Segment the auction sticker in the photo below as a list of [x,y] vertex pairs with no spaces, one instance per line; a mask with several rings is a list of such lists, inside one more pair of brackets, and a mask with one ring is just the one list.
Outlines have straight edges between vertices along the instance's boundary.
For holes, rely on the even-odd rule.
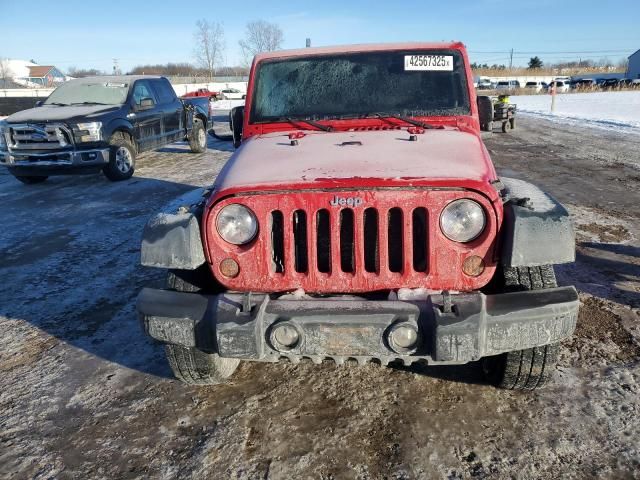
[[404,60],[405,71],[453,71],[453,56],[441,55],[405,55]]

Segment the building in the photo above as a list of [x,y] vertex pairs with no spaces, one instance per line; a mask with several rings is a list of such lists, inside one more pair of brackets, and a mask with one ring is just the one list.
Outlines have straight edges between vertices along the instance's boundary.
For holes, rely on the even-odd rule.
[[640,50],[638,50],[628,57],[628,66],[626,76],[627,78],[636,79],[640,79]]
[[3,61],[3,70],[5,70],[4,76],[16,83],[24,87],[53,87],[69,79],[67,76],[54,66],[42,66],[29,61],[11,59]]

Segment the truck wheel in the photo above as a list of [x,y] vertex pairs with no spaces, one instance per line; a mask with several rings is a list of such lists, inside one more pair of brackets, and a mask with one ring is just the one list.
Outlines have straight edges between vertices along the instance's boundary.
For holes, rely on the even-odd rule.
[[109,140],[109,163],[103,169],[104,174],[110,181],[119,181],[128,179],[133,175],[135,168],[135,149],[129,136],[123,132],[115,132]]
[[238,366],[240,359],[222,358],[216,354],[210,354],[192,347],[191,348],[170,344],[165,345],[165,352],[170,366],[176,378],[187,384],[194,385],[213,385],[223,383],[234,373]]
[[515,117],[513,117],[508,121],[510,122],[510,126],[512,130],[515,129],[516,125],[516,121]]
[[[523,350],[509,352],[494,356],[486,357],[482,359],[483,370],[487,379],[494,385],[500,388],[516,390],[531,390],[543,387],[551,377],[556,367],[559,349],[559,345],[546,345]],[[508,292],[534,290],[558,287],[552,264],[535,267],[503,267],[504,284],[503,291]]]
[[189,137],[189,142],[190,148],[192,153],[202,153],[206,151],[207,147],[207,138],[206,133],[203,122],[199,119],[194,119],[194,121],[191,133]]
[[47,180],[48,176],[23,176],[15,175],[15,178],[21,182],[25,184],[34,184],[41,183]]
[[504,121],[506,122],[502,122],[502,131],[503,133],[507,133],[509,132],[511,128],[511,124],[510,121]]

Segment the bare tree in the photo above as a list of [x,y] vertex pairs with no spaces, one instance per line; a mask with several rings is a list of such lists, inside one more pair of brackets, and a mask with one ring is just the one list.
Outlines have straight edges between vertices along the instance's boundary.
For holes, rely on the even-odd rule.
[[10,68],[7,60],[0,58],[0,87],[6,87],[7,83],[13,79],[13,73]]
[[247,65],[255,55],[259,53],[277,50],[281,48],[283,41],[283,32],[279,25],[261,20],[249,22],[246,26],[245,38],[239,41],[240,46]]
[[212,80],[215,72],[215,68],[222,58],[224,46],[224,32],[222,24],[217,22],[211,22],[201,19],[196,22],[196,29],[194,33],[194,56],[198,64],[207,71],[210,81]]

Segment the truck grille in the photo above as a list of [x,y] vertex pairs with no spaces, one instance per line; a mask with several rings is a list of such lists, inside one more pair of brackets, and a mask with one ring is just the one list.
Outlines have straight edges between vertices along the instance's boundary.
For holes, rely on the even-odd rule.
[[[408,269],[418,272],[426,272],[428,236],[427,223],[427,209],[423,207],[406,210],[396,207],[381,213],[375,208],[360,210],[346,208],[333,212],[327,208],[315,211],[297,210],[290,212],[276,210],[271,212],[270,250],[274,273],[285,274],[287,264],[297,273],[307,273],[311,270],[327,274],[335,270],[354,274],[360,271],[377,274],[382,270],[398,273]],[[291,239],[292,248],[289,252],[285,247],[285,240],[287,236]],[[409,247],[410,259],[405,253],[405,246]],[[290,218],[292,222],[284,222],[285,217]],[[287,262],[287,254],[293,258]]]
[[[476,289],[486,284],[493,274],[493,253],[497,222],[491,204],[480,194],[459,190],[414,189],[410,190],[381,189],[355,192],[306,192],[279,194],[262,194],[226,199],[212,208],[207,221],[207,247],[216,278],[232,289],[265,292],[287,291],[301,288],[308,292],[366,292],[404,287],[461,290]],[[445,238],[439,230],[439,213],[449,202],[462,197],[471,198],[482,204],[487,212],[487,227],[481,237],[468,244],[455,243]],[[258,218],[259,232],[257,239],[245,246],[233,246],[223,241],[215,230],[215,214],[228,203],[240,203],[252,209]],[[462,274],[462,261],[472,254],[482,256],[487,266],[485,274],[472,278]],[[230,257],[237,261],[241,272],[237,278],[224,278],[216,267],[224,259]],[[359,199],[360,205],[332,206],[331,200],[335,196],[346,199]]]
[[70,146],[73,143],[71,131],[63,124],[20,124],[18,125],[9,125],[8,138],[8,144],[10,148],[20,150],[58,149]]

